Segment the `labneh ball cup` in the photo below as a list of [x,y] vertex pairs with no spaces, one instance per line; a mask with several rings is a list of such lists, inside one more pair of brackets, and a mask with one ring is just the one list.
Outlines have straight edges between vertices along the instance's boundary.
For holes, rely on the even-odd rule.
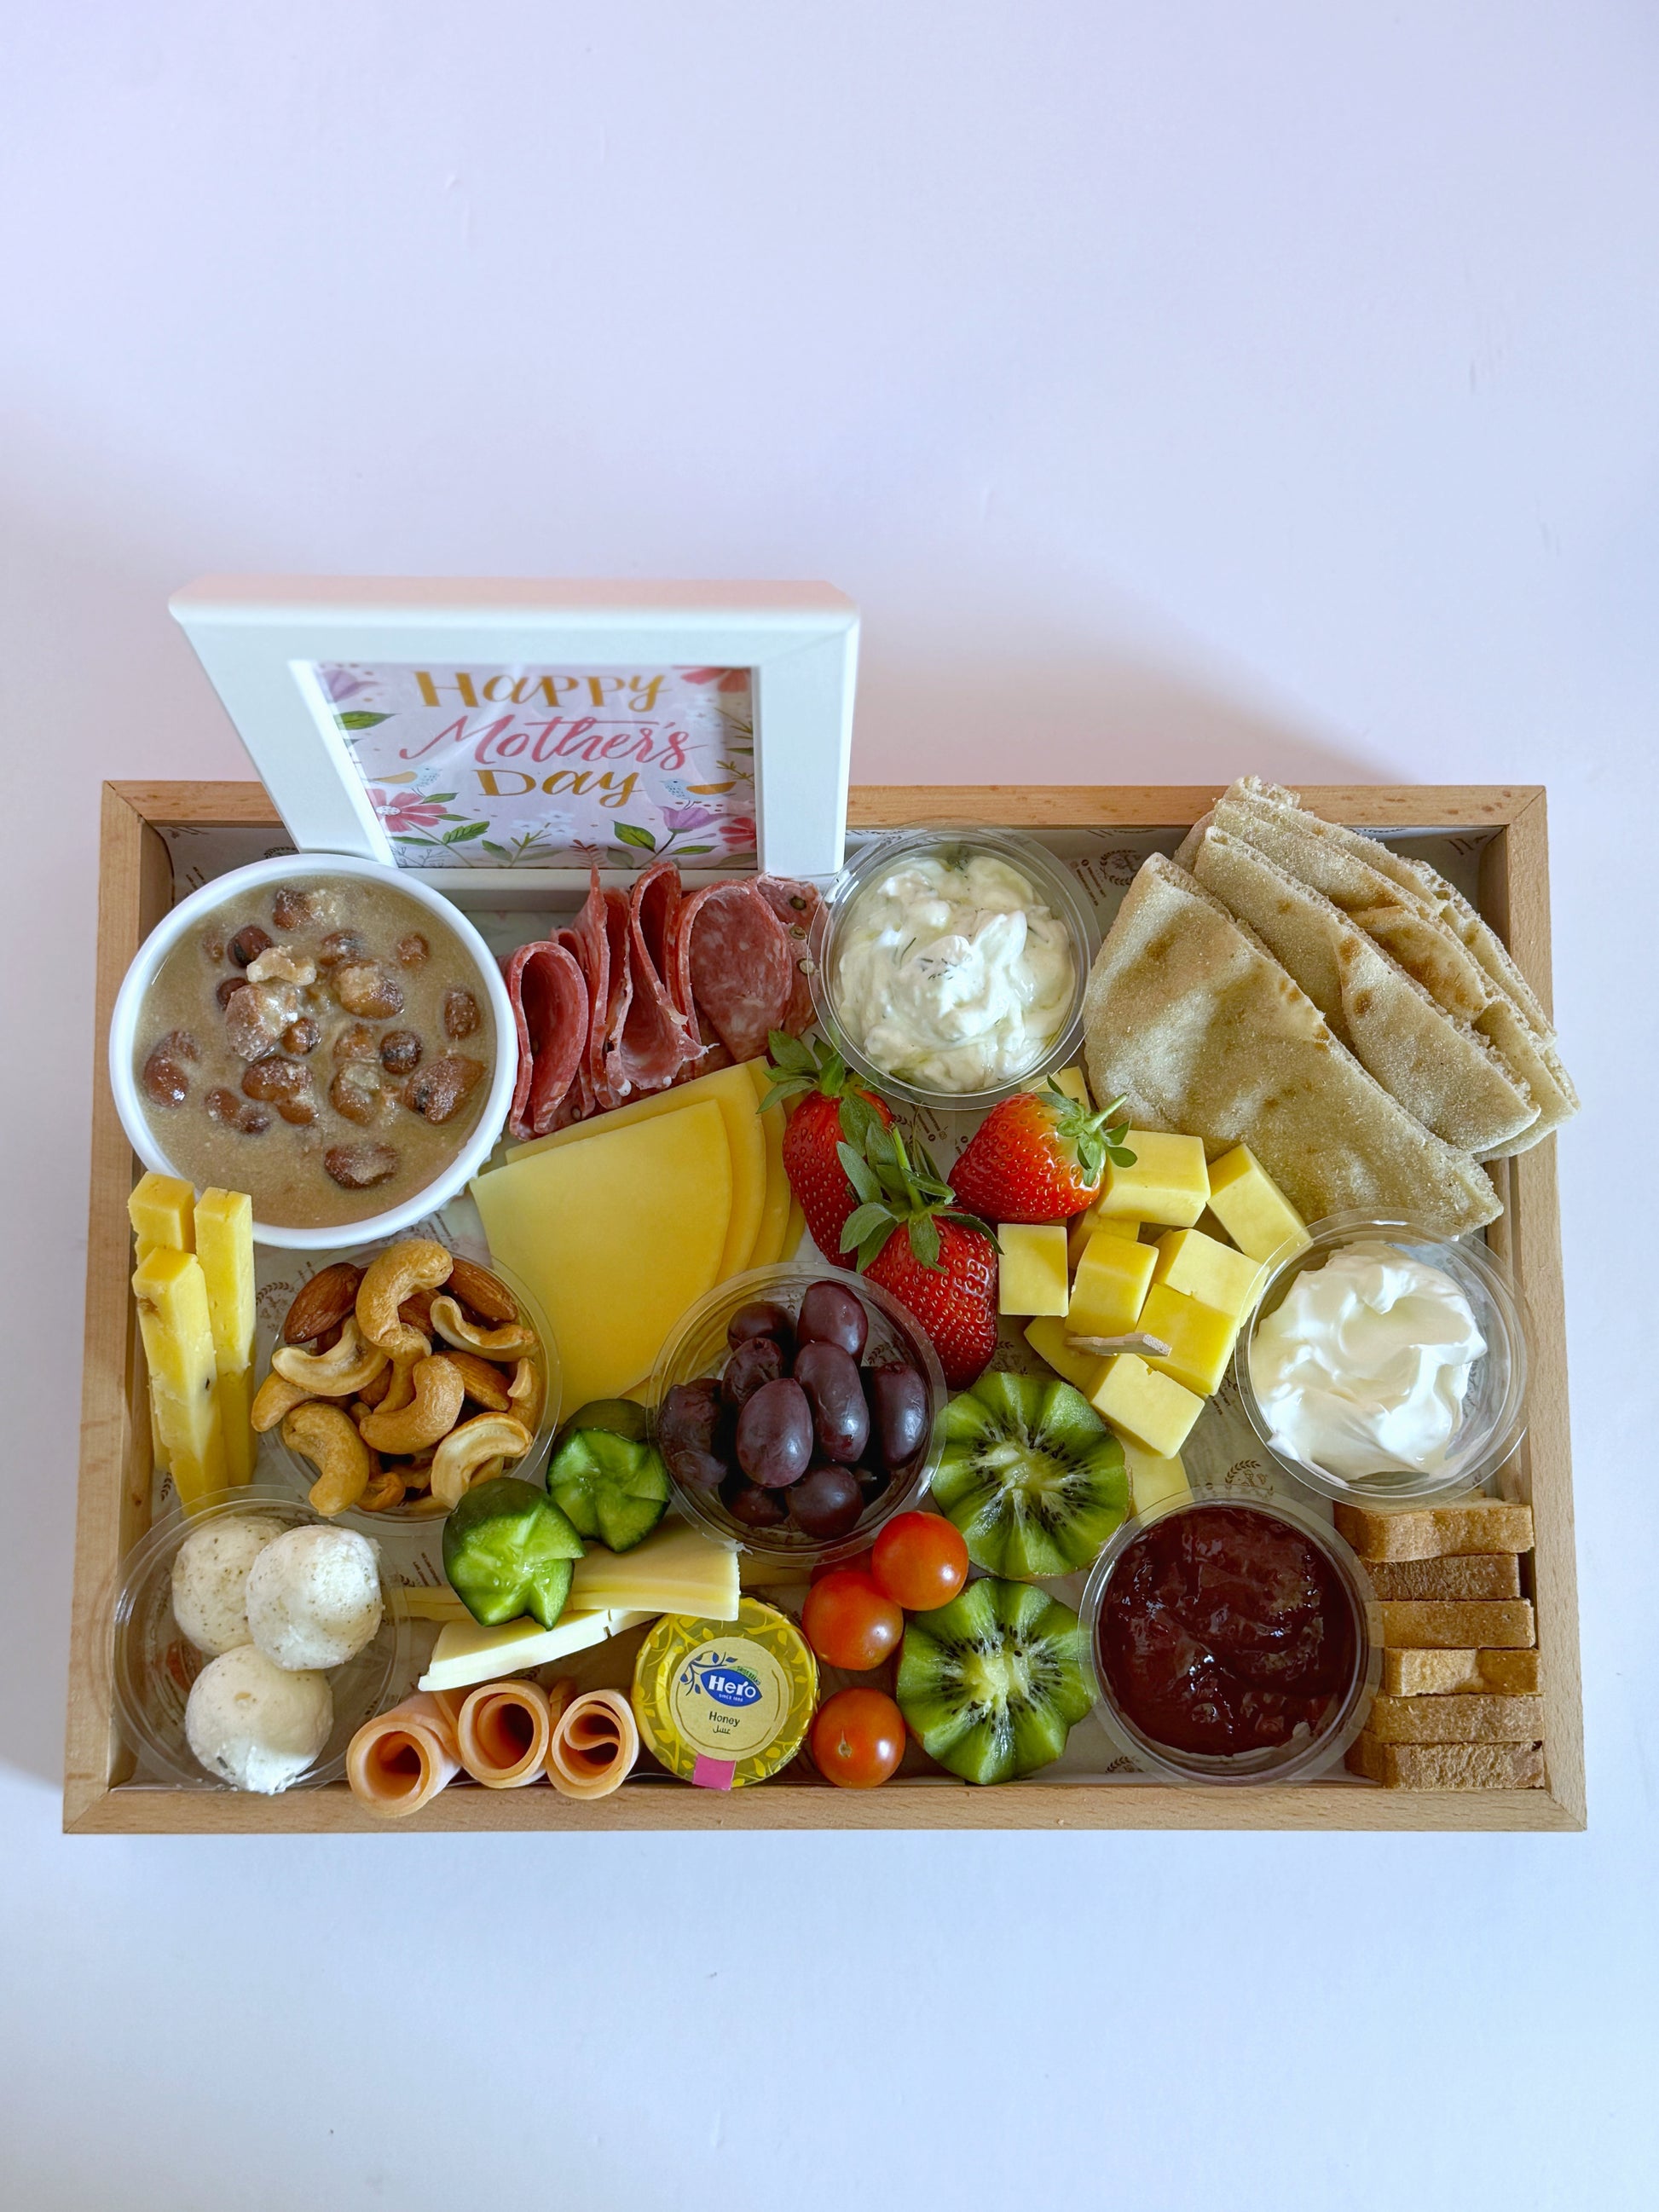
[[281,1535],[261,1550],[247,1576],[247,1618],[253,1644],[277,1668],[294,1670],[328,1668],[346,1663],[376,1635],[382,1616],[378,1547],[360,1534],[341,1528],[304,1526]]
[[172,1610],[179,1631],[197,1649],[214,1657],[252,1641],[246,1613],[246,1590],[250,1569],[261,1551],[283,1534],[287,1522],[270,1516],[249,1516],[212,1522],[187,1535],[174,1559],[171,1580]]
[[243,1644],[214,1658],[192,1685],[185,1716],[186,1738],[194,1758],[210,1773],[240,1789],[262,1794],[277,1794],[288,1789],[313,1765],[329,1740],[333,1726],[332,1697],[327,1680],[320,1672],[285,1670],[273,1664],[252,1644]]

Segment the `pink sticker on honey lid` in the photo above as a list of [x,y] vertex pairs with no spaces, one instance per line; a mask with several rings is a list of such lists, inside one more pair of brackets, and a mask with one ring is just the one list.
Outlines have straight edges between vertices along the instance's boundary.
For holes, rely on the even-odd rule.
[[696,1759],[690,1779],[694,1786],[727,1791],[732,1789],[736,1762],[713,1758],[700,1753]]

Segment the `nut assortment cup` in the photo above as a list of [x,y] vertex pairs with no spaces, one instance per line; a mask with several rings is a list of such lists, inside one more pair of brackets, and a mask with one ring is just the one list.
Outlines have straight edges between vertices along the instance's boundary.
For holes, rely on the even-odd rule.
[[[346,876],[387,883],[403,896],[439,918],[471,959],[476,988],[489,1005],[495,1036],[495,1060],[478,1118],[447,1165],[416,1195],[387,1210],[364,1212],[343,1234],[377,1238],[405,1231],[464,1188],[490,1152],[504,1123],[517,1076],[516,1026],[501,970],[483,937],[459,908],[419,881],[418,874],[359,858],[324,853],[284,854],[214,878],[176,904],[144,941],[125,977],[112,1012],[108,1054],[109,1076],[119,1119],[133,1149],[147,1169],[170,1176],[179,1173],[160,1146],[141,1100],[132,1060],[147,992],[174,945],[198,922],[239,895],[260,891],[298,876]],[[339,1221],[315,1228],[254,1221],[252,1236],[259,1243],[313,1252],[340,1246],[343,1231]]]
[[[1408,1220],[1346,1212],[1311,1224],[1309,1244],[1276,1261],[1234,1352],[1234,1375],[1247,1419],[1276,1464],[1305,1487],[1333,1499],[1376,1505],[1405,1505],[1460,1495],[1486,1482],[1512,1451],[1523,1433],[1528,1364],[1526,1318],[1521,1296],[1506,1272],[1478,1238],[1449,1241]],[[1462,1424],[1441,1466],[1427,1473],[1386,1471],[1355,1480],[1296,1457],[1278,1437],[1256,1392],[1251,1370],[1251,1349],[1262,1317],[1274,1311],[1297,1276],[1356,1242],[1382,1242],[1449,1276],[1468,1300],[1488,1349],[1473,1367],[1463,1401]]]
[[[1328,1520],[1308,1506],[1278,1495],[1266,1499],[1238,1495],[1221,1486],[1194,1484],[1190,1497],[1168,1501],[1126,1521],[1113,1534],[1091,1571],[1079,1603],[1085,1662],[1095,1686],[1097,1714],[1109,1738],[1142,1769],[1166,1781],[1233,1786],[1307,1781],[1335,1765],[1364,1725],[1381,1679],[1382,1633],[1374,1594],[1361,1563]],[[1350,1677],[1317,1733],[1299,1732],[1285,1745],[1224,1756],[1194,1753],[1155,1741],[1127,1717],[1101,1662],[1098,1638],[1109,1586],[1122,1557],[1142,1534],[1167,1518],[1209,1505],[1260,1512],[1290,1525],[1316,1545],[1334,1568],[1340,1585],[1352,1610],[1356,1656]]]
[[[561,1416],[561,1370],[556,1345],[542,1308],[519,1278],[492,1258],[477,1261],[509,1291],[525,1323],[535,1332],[540,1348],[544,1384],[543,1407],[529,1452],[500,1470],[538,1481]],[[350,1508],[329,1518],[337,1525],[352,1526],[370,1535],[405,1531],[417,1534],[440,1523],[444,1515],[428,1498],[379,1512]],[[279,1426],[261,1441],[273,1446],[280,1463],[304,1500],[317,1478],[317,1468],[285,1443]],[[364,1267],[386,1247],[380,1245],[317,1253],[296,1271],[295,1289],[329,1266],[343,1260]],[[281,1341],[282,1313],[268,1323],[262,1314],[258,1347],[257,1375],[261,1382],[270,1371],[271,1352]],[[434,1340],[434,1351],[442,1352],[442,1341]],[[464,1407],[465,1418],[477,1409]],[[512,1369],[503,1366],[504,1377]]]
[[[816,920],[810,944],[811,992],[820,1025],[851,1068],[888,1097],[939,1111],[982,1113],[1001,1100],[1032,1088],[1075,1058],[1082,1039],[1082,1008],[1087,977],[1100,942],[1098,921],[1076,877],[1066,865],[1035,839],[1008,830],[967,825],[931,824],[915,826],[879,836],[859,852],[830,887]],[[1071,939],[1074,973],[1069,1010],[1049,1044],[1024,1068],[994,1086],[970,1092],[937,1091],[908,1083],[875,1066],[842,1020],[836,982],[845,932],[862,895],[906,858],[926,858],[948,861],[957,856],[981,853],[1005,862],[1028,878],[1041,902],[1066,926]]]
[[[186,1517],[176,1513],[151,1528],[127,1558],[114,1601],[111,1653],[115,1701],[124,1737],[142,1760],[142,1777],[207,1790],[230,1787],[201,1768],[190,1750],[185,1734],[185,1710],[192,1683],[210,1661],[180,1632],[172,1610],[172,1578],[174,1559],[187,1536],[216,1522],[264,1516],[292,1528],[327,1524],[286,1491],[266,1486],[253,1486],[220,1494]],[[376,1636],[353,1660],[326,1672],[335,1712],[333,1729],[319,1759],[292,1788],[315,1789],[343,1778],[347,1748],[356,1730],[403,1695],[410,1666],[410,1630],[384,1570],[380,1584],[386,1609]]]
[[881,1528],[896,1513],[918,1507],[927,1494],[941,1448],[940,1421],[949,1395],[935,1350],[912,1316],[884,1291],[848,1271],[785,1265],[752,1270],[722,1284],[690,1310],[665,1346],[650,1382],[649,1402],[654,1411],[672,1387],[720,1373],[728,1355],[727,1325],[742,1307],[757,1301],[775,1302],[794,1317],[806,1292],[814,1284],[830,1279],[858,1297],[869,1322],[865,1363],[903,1362],[921,1374],[928,1399],[928,1437],[923,1449],[869,1505],[852,1531],[836,1539],[810,1538],[791,1524],[771,1530],[744,1527],[727,1515],[717,1492],[671,1480],[680,1509],[696,1527],[781,1568],[806,1568],[850,1558],[867,1548]]

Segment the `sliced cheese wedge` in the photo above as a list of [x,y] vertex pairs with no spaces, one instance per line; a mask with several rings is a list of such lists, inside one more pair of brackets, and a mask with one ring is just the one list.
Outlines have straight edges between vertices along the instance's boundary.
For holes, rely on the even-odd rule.
[[611,1636],[653,1617],[650,1613],[629,1614],[611,1607],[564,1613],[550,1630],[526,1617],[496,1626],[483,1627],[470,1619],[446,1623],[440,1630],[427,1670],[416,1686],[425,1692],[460,1690],[501,1676],[540,1668],[606,1641]]
[[650,1095],[595,1117],[507,1150],[509,1163],[588,1142],[625,1127],[678,1113],[702,1103],[713,1103],[720,1112],[732,1155],[732,1203],[718,1280],[744,1271],[750,1265],[767,1197],[767,1145],[758,1110],[758,1094],[749,1068],[754,1062],[725,1067],[666,1091]]
[[738,1557],[735,1548],[721,1544],[682,1522],[666,1522],[630,1552],[616,1555],[593,1546],[574,1565],[568,1602],[574,1607],[605,1607],[656,1613],[672,1613],[726,1620],[738,1619],[740,1599]]
[[594,1133],[580,1143],[544,1150],[474,1179],[471,1188],[492,1254],[527,1285],[548,1316],[562,1364],[563,1402],[574,1407],[597,1398],[620,1396],[647,1377],[674,1324],[720,1278],[732,1214],[733,1169],[724,1117],[714,1101],[707,1101]]

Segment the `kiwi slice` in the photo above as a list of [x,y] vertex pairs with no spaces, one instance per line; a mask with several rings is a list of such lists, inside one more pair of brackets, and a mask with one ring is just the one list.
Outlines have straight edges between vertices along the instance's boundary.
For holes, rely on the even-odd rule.
[[962,1533],[973,1563],[994,1574],[1030,1579],[1062,1575],[1088,1566],[1128,1513],[1129,1492],[1122,1446],[1077,1389],[1056,1378],[991,1371],[951,1401],[943,1419],[944,1451],[932,1485],[932,1498]]
[[977,1784],[996,1784],[1030,1773],[1060,1757],[1072,1726],[1090,1711],[1094,1698],[1084,1661],[1082,1626],[1073,1610],[1027,1583],[984,1578],[972,1583],[946,1607],[914,1616],[904,1632],[896,1692],[906,1722],[931,1757],[962,1778]]

